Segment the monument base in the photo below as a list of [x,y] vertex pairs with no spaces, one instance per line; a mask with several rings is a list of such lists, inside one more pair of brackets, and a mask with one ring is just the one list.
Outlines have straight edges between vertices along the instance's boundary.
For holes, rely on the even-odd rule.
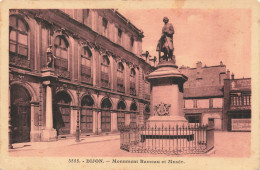
[[188,121],[182,116],[154,116],[150,117],[147,121],[147,126],[151,127],[155,127],[155,126],[159,128],[163,128],[161,127],[168,128],[176,128],[176,126],[180,127],[182,126],[187,127],[188,125]]

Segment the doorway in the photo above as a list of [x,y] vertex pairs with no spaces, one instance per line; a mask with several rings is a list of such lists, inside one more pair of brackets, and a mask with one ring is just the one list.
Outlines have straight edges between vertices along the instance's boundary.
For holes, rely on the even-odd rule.
[[31,120],[31,110],[30,105],[31,97],[28,91],[23,87],[19,85],[12,85],[11,88],[11,111],[10,116],[11,116],[12,136],[12,142],[14,143],[25,142],[29,142],[30,140]]
[[55,96],[55,103],[53,106],[53,126],[57,131],[57,136],[62,135],[70,134],[70,125],[71,109],[70,105],[71,101],[71,99],[70,95],[66,92],[64,91],[60,91],[62,92],[58,92]]
[[111,101],[107,98],[106,98],[102,101],[101,106],[102,109],[101,114],[101,128],[102,132],[110,132],[111,130],[111,113],[110,108],[111,110],[112,105]]

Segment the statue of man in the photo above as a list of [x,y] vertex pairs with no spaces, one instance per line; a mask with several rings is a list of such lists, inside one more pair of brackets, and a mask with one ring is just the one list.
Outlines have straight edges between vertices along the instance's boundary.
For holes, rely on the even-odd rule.
[[56,57],[52,54],[52,50],[50,45],[47,49],[47,68],[53,68],[54,67],[53,63],[54,65],[54,60]]
[[156,51],[163,52],[164,54],[161,58],[159,52],[159,61],[163,60],[167,61],[170,60],[174,60],[175,63],[175,59],[173,59],[173,49],[174,51],[173,42],[173,38],[174,30],[173,26],[169,21],[168,17],[164,17],[163,20],[163,21],[165,24],[162,29],[162,34],[160,39],[158,43]]

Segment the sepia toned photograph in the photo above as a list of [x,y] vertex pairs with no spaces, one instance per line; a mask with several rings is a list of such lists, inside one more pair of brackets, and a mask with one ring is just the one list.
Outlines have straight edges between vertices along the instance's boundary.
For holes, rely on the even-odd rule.
[[[254,52],[252,46],[254,44],[253,29],[255,14],[253,8],[179,8],[142,8],[98,7],[50,7],[45,8],[27,7],[10,7],[5,9],[6,19],[6,38],[4,42],[6,49],[6,61],[5,72],[0,71],[7,86],[1,87],[1,101],[5,100],[6,108],[0,107],[5,122],[4,126],[5,132],[0,140],[6,140],[1,145],[6,154],[5,164],[22,158],[25,162],[38,158],[61,158],[58,162],[65,165],[64,169],[87,169],[89,165],[94,166],[101,165],[106,169],[115,169],[128,168],[129,163],[136,170],[147,164],[161,166],[165,164],[182,169],[190,169],[181,166],[187,166],[187,158],[234,159],[251,160],[255,164],[258,159],[253,159],[259,150],[257,141],[256,150],[252,151],[252,133],[256,134],[254,140],[259,138],[259,124],[252,118],[259,119],[259,112],[253,112],[253,79],[259,80],[252,68],[259,59],[253,59]],[[46,169],[55,169],[46,163],[41,162]],[[28,164],[26,169],[37,169]],[[183,5],[180,0],[175,5]]]

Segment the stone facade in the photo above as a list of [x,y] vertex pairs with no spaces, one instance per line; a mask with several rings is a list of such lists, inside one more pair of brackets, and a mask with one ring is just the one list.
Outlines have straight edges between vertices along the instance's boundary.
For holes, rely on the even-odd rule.
[[189,123],[214,124],[214,128],[217,130],[223,129],[223,112],[224,94],[223,90],[224,84],[224,79],[229,78],[230,72],[226,70],[226,66],[220,61],[220,65],[212,66],[202,66],[201,62],[196,63],[196,68],[191,68],[182,66],[180,69],[181,73],[188,77],[188,81],[184,85],[184,109],[185,115],[189,122]]
[[13,142],[38,141],[48,141],[55,140],[57,136],[66,136],[75,134],[77,125],[77,115],[79,110],[79,123],[82,134],[99,134],[103,132],[117,132],[120,125],[141,124],[149,117],[150,85],[145,79],[145,74],[149,74],[154,68],[142,58],[142,43],[143,33],[115,10],[101,9],[66,9],[62,10],[54,9],[36,10],[28,9],[18,10],[10,10],[10,64],[10,107],[11,129]]

